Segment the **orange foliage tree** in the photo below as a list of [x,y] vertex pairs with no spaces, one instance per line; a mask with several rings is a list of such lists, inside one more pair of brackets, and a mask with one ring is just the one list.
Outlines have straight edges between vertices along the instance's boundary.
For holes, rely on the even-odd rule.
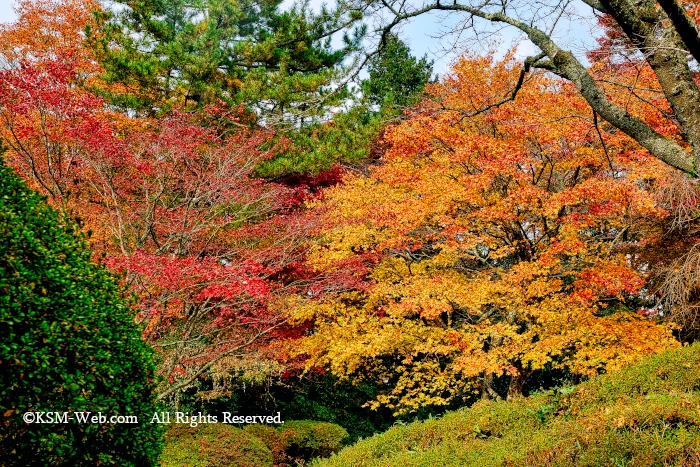
[[[107,109],[94,91],[105,86],[99,78],[102,70],[91,49],[85,45],[85,31],[98,27],[94,19],[94,12],[100,8],[99,2],[92,0],[19,0],[15,7],[18,17],[15,23],[0,24],[0,61],[2,65],[2,82],[0,92],[0,135],[11,150],[6,155],[8,161],[25,179],[31,187],[47,195],[55,206],[69,214],[79,203],[88,204],[87,194],[88,186],[79,182],[86,179],[88,171],[95,174],[96,166],[107,159],[114,161],[121,157],[126,162],[125,151],[116,140],[116,136],[141,123]],[[97,231],[101,229],[99,222],[91,222],[87,227]]]
[[86,28],[94,25],[93,12],[100,9],[99,1],[93,0],[19,0],[15,8],[18,18],[14,23],[0,24],[0,41],[3,59],[10,64],[17,61],[36,61],[60,58],[81,62],[83,71],[95,68],[96,62],[90,49],[84,47],[84,33]]
[[[677,172],[659,180],[655,190],[658,203],[669,212],[669,216],[660,219],[646,248],[642,250],[645,262],[649,264],[648,287],[658,299],[653,312],[679,325],[678,336],[682,341],[694,341],[700,334],[700,244],[700,195],[697,178]],[[658,133],[679,143],[683,141],[685,131],[680,120],[667,101],[655,74],[643,55],[629,54],[630,41],[621,29],[607,14],[599,19],[605,34],[598,39],[599,47],[587,54],[593,65],[591,69],[593,75],[607,94],[631,112],[637,114]],[[691,2],[683,2],[683,6],[697,24],[700,10]],[[700,73],[693,71],[693,80],[700,83]]]
[[[668,177],[670,169],[619,133],[606,133],[581,97],[566,83],[537,72],[525,79],[515,101],[504,99],[521,77],[511,55],[499,62],[490,57],[469,56],[459,61],[449,76],[427,90],[432,97],[408,114],[408,119],[385,133],[389,148],[381,163],[366,176],[348,175],[344,185],[330,189],[318,208],[324,212],[325,226],[309,260],[320,271],[342,271],[363,281],[361,286],[340,290],[319,290],[317,294],[289,299],[296,319],[313,321],[315,330],[296,351],[307,358],[306,367],[324,366],[341,377],[382,381],[385,389],[371,405],[386,405],[399,413],[479,395],[484,398],[521,395],[528,378],[540,370],[560,369],[574,375],[588,376],[620,368],[649,354],[677,346],[669,328],[643,316],[649,293],[644,284],[648,266],[639,254],[656,222],[668,215],[654,196],[653,187]],[[498,395],[496,381],[506,383],[508,390]]]

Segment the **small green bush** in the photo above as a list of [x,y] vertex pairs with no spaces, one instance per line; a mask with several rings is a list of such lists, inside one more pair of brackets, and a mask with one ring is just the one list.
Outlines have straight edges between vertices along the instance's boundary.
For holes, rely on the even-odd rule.
[[[154,372],[150,348],[142,341],[121,286],[103,267],[91,261],[91,254],[75,226],[47,205],[44,198],[31,191],[0,159],[0,464],[6,467],[41,465],[63,466],[102,465],[137,466],[155,465],[161,446],[159,427],[148,423],[154,411]],[[141,424],[23,423],[22,415],[31,411],[50,411],[65,412],[88,411],[105,415],[137,416]]]
[[302,458],[307,460],[317,457],[326,457],[342,448],[343,440],[347,438],[348,434],[346,430],[338,425],[331,423],[306,420],[299,421],[291,421],[285,422],[284,426],[280,428],[289,445],[287,449],[289,456],[296,458]]
[[260,439],[240,429],[227,424],[217,423],[215,424],[203,424],[193,428],[183,424],[177,424],[167,431],[165,437],[165,446],[161,460],[162,467],[271,467],[273,463],[271,450]]
[[348,436],[347,430],[338,425],[331,423],[306,420],[300,421],[288,421],[283,425],[275,428],[267,425],[248,425],[243,428],[245,432],[257,437],[271,450],[273,457],[274,466],[284,466],[307,462],[316,457],[326,457],[342,448],[343,442]]

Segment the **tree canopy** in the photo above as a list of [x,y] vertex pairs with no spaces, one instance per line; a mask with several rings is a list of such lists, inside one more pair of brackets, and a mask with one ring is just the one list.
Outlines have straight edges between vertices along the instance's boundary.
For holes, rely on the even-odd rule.
[[[387,131],[388,149],[381,164],[366,176],[348,176],[342,185],[329,190],[323,203],[325,225],[318,242],[312,246],[311,263],[321,271],[333,271],[346,276],[345,286],[319,290],[316,296],[291,299],[299,320],[312,320],[316,333],[303,339],[297,351],[308,356],[307,367],[322,365],[345,379],[383,381],[386,388],[375,402],[400,412],[459,399],[521,396],[528,379],[542,370],[561,369],[572,375],[588,376],[617,369],[646,355],[677,345],[669,329],[640,315],[639,310],[652,305],[645,286],[646,266],[638,250],[667,212],[655,198],[652,186],[663,183],[670,169],[636,149],[623,134],[601,136],[587,116],[587,106],[565,82],[537,74],[523,84],[516,103],[501,104],[485,114],[472,112],[494,104],[520,73],[511,55],[501,62],[489,57],[465,57],[454,66],[453,73],[428,89],[432,99],[425,101],[403,122]],[[506,390],[498,394],[495,379],[506,382]]]
[[[407,1],[343,0],[342,4],[349,16],[358,16],[358,12],[377,21],[376,29],[384,39],[397,26],[429,12],[442,12],[460,16],[457,31],[493,34],[501,27],[512,28],[523,34],[540,50],[523,61],[522,72],[526,74],[535,69],[546,70],[570,81],[596,114],[629,136],[655,156],[667,164],[693,176],[697,175],[700,158],[700,93],[693,64],[700,56],[697,8],[694,2],[685,3],[674,0],[636,2],[629,0],[583,0],[590,12],[588,18],[595,21],[599,18],[617,40],[613,42],[627,52],[616,55],[614,49],[603,50],[603,56],[618,64],[618,68],[651,69],[663,97],[662,102],[650,104],[666,111],[671,124],[680,129],[674,136],[658,131],[639,113],[632,113],[624,106],[610,98],[609,93],[622,90],[637,91],[637,86],[601,80],[596,67],[588,68],[570,51],[561,45],[560,27],[565,27],[566,19],[579,15],[573,2],[555,0],[537,4],[527,1],[495,1],[475,2]],[[522,81],[515,79],[506,95],[517,93]]]
[[280,0],[247,0],[243,2],[228,0],[179,0],[175,1],[142,0],[116,2],[116,8],[101,11],[99,28],[93,32],[91,39],[108,82],[124,84],[123,92],[108,94],[109,99],[128,108],[162,111],[183,106],[213,103],[218,99],[236,103],[243,103],[263,113],[277,115],[279,119],[290,113],[305,116],[313,115],[330,90],[331,83],[340,76],[342,62],[349,52],[357,49],[362,33],[361,29],[344,36],[344,47],[335,51],[331,46],[331,36],[346,26],[341,17],[324,8],[317,16],[304,3],[292,10],[280,11]]

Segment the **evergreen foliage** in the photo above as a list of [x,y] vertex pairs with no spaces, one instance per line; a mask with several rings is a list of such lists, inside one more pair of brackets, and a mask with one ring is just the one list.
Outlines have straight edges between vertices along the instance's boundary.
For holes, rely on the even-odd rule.
[[390,105],[400,107],[404,107],[414,102],[430,79],[432,73],[433,61],[429,61],[426,56],[418,60],[411,55],[410,48],[400,39],[396,35],[389,34],[386,39],[385,45],[380,51],[370,62],[368,69],[369,77],[362,85],[363,92],[371,104],[383,106]]
[[287,149],[271,159],[262,161],[258,168],[258,175],[267,178],[282,177],[291,173],[304,174],[316,174],[337,164],[349,165],[355,167],[365,164],[372,155],[372,150],[384,126],[395,117],[395,113],[389,112],[372,113],[368,111],[367,106],[360,104],[344,112],[337,113],[331,121],[310,125],[306,125],[286,135],[292,142]]
[[330,35],[339,28],[342,18],[324,8],[317,16],[309,12],[308,6],[284,12],[278,10],[282,0],[191,0],[121,0],[113,11],[100,14],[101,31],[92,31],[90,39],[106,72],[107,82],[124,84],[122,91],[110,95],[111,100],[127,108],[163,111],[183,105],[198,105],[214,102],[218,99],[245,104],[265,113],[281,115],[287,112],[307,112],[335,75],[337,67],[347,54],[355,50],[363,33],[360,29],[344,36],[344,48],[332,50]]
[[[0,164],[0,418],[0,463],[5,466],[52,465],[99,465],[142,466],[155,465],[160,449],[160,434],[157,426],[147,423],[154,411],[154,386],[151,353],[135,326],[123,290],[103,266],[94,263],[76,226],[49,207],[41,196],[33,192],[4,164]],[[30,411],[68,412],[75,419],[73,412],[86,411],[106,415],[138,416],[139,424],[79,424],[74,421],[67,423],[25,424],[21,416]]]
[[336,113],[331,121],[309,125],[305,125],[287,135],[293,143],[288,149],[276,157],[261,164],[258,172],[265,177],[274,177],[292,173],[315,173],[328,168],[335,164],[344,164],[356,168],[361,168],[381,155],[383,151],[381,137],[383,129],[399,120],[404,109],[420,100],[425,85],[430,81],[433,63],[425,57],[417,59],[412,55],[409,47],[395,35],[389,35],[385,46],[380,53],[371,59],[368,66],[369,78],[360,83],[360,93],[346,111]]

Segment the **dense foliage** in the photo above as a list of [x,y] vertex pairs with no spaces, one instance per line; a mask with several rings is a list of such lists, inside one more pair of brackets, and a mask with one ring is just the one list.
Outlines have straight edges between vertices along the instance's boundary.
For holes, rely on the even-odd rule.
[[[74,216],[90,231],[92,244],[106,254],[106,263],[114,270],[127,273],[125,279],[141,300],[138,321],[146,324],[143,336],[162,351],[166,381],[183,386],[217,362],[266,338],[284,319],[266,307],[266,299],[274,288],[285,284],[267,279],[295,258],[286,250],[280,250],[268,233],[257,233],[251,224],[266,221],[268,230],[281,232],[286,228],[279,218],[269,221],[269,214],[292,205],[296,191],[256,181],[251,175],[257,161],[270,152],[259,148],[267,139],[264,132],[235,128],[235,133],[224,139],[216,132],[229,122],[236,123],[237,111],[213,110],[209,118],[221,118],[222,123],[210,126],[200,122],[208,117],[181,113],[145,126],[136,121],[122,120],[105,109],[102,100],[74,86],[79,71],[58,59],[0,72],[0,111],[11,129],[6,133],[12,151],[7,161],[27,177],[34,187],[46,193],[65,213]],[[200,356],[203,334],[210,346],[223,341],[221,348]],[[293,248],[295,237],[291,235],[284,247]],[[299,228],[293,235],[304,235]]]
[[[113,317],[126,327],[130,319],[142,325],[141,337],[154,351],[158,400],[181,411],[257,413],[281,410],[285,419],[314,419],[343,426],[299,422],[280,428],[173,430],[168,439],[167,462],[281,464],[331,453],[347,434],[350,440],[487,399],[516,400],[533,392],[614,372],[700,335],[697,316],[700,300],[700,200],[695,169],[695,68],[689,69],[676,25],[698,16],[694,3],[642,5],[647,24],[634,33],[610,1],[586,0],[594,9],[611,13],[600,18],[601,32],[587,68],[540,29],[548,19],[534,18],[531,25],[511,21],[514,5],[466,9],[459,1],[414,10],[412,2],[344,0],[335,10],[303,2],[286,9],[280,0],[122,0],[18,0],[18,21],[0,26],[0,134],[8,146],[5,163],[61,214],[50,214],[65,232],[77,230],[107,269],[121,274],[119,288],[96,266],[109,284],[93,287],[100,297],[127,289],[136,302]],[[521,28],[542,51],[519,64],[515,50],[463,55],[446,75],[431,80],[431,61],[416,58],[393,30],[409,17],[435,9],[448,9]],[[31,261],[23,302],[1,295],[19,309],[48,293],[41,258]],[[94,336],[71,335],[83,363],[107,356],[105,345],[82,349]],[[133,435],[134,455],[155,456],[150,431]],[[5,231],[40,236],[54,231],[27,232],[16,215],[6,221]],[[48,324],[12,335],[23,340],[54,329]],[[379,28],[371,50],[361,20]],[[146,345],[131,341],[133,358],[145,358]],[[101,398],[85,395],[86,410],[99,410]],[[14,369],[10,383],[23,385],[29,374]],[[9,422],[26,407],[4,406]],[[7,318],[17,330],[23,312],[10,311]],[[261,440],[255,449],[244,448],[251,432]],[[147,364],[136,374],[131,384],[153,371]],[[47,347],[46,362],[64,355]],[[68,329],[82,315],[55,324]],[[17,438],[33,427],[18,425]],[[62,434],[42,442],[63,443]],[[0,366],[21,363],[2,357]],[[75,392],[71,382],[60,396]],[[90,256],[81,246],[73,255]]]
[[[602,143],[593,123],[585,119],[585,104],[565,89],[564,84],[538,74],[522,87],[517,103],[505,104],[480,115],[470,115],[471,107],[489,106],[495,89],[505,89],[519,74],[508,57],[499,63],[486,56],[460,60],[452,75],[430,89],[433,101],[427,101],[404,122],[386,132],[390,146],[383,159],[385,163],[364,176],[348,176],[343,185],[328,190],[323,204],[326,224],[309,260],[321,271],[343,271],[358,282],[356,287],[323,291],[316,297],[299,297],[295,304],[298,319],[315,321],[316,333],[304,338],[298,352],[308,354],[307,366],[324,365],[340,376],[384,382],[386,389],[376,400],[400,412],[427,405],[448,403],[454,398],[520,396],[528,379],[536,370],[561,368],[575,375],[589,376],[604,371],[613,371],[644,356],[676,345],[669,331],[636,313],[646,304],[645,265],[638,254],[656,220],[667,215],[649,187],[664,180],[664,167],[656,166],[617,137]],[[494,377],[509,380],[505,395],[494,390]]]
[[[155,386],[151,350],[141,339],[123,289],[102,265],[95,264],[76,225],[62,217],[40,196],[32,191],[3,163],[0,167],[0,333],[0,423],[0,455],[3,465],[96,465],[141,466],[154,465],[160,450],[159,427],[146,423],[154,411]],[[138,416],[141,424],[79,424],[75,421],[64,424],[40,423],[29,425],[22,422],[22,415],[29,411],[66,412],[74,418],[73,412],[87,411],[96,414]]]
[[347,437],[347,431],[341,427],[332,423],[311,421],[312,420],[300,420],[285,423],[283,434],[289,446],[288,450],[292,457],[299,457],[307,460],[316,457],[325,457],[339,450],[343,442]]
[[355,91],[349,110],[335,113],[332,120],[303,126],[288,135],[293,143],[273,158],[260,164],[259,173],[268,177],[282,176],[290,172],[314,173],[341,164],[360,170],[380,157],[384,149],[380,139],[386,125],[402,118],[402,112],[410,104],[414,104],[422,98],[424,85],[431,79],[432,63],[425,57],[419,60],[414,57],[404,42],[394,36],[390,36],[381,52],[369,58],[367,68],[368,76]]
[[337,76],[337,67],[348,53],[357,48],[361,30],[356,38],[345,35],[344,49],[331,49],[331,35],[342,28],[342,19],[324,8],[316,17],[304,4],[290,11],[280,12],[280,0],[262,1],[201,0],[197,1],[117,1],[118,7],[99,15],[104,24],[90,35],[97,55],[105,70],[105,80],[123,85],[122,92],[109,93],[111,100],[128,108],[150,111],[157,110],[163,111],[183,106],[212,103],[219,99],[249,105],[264,113],[267,119],[295,115],[302,118],[322,111],[314,100],[324,100],[332,79]]
[[312,464],[321,467],[370,466],[456,466],[478,465],[491,466],[590,466],[613,465],[645,466],[656,465],[695,465],[699,462],[700,424],[697,409],[700,399],[696,389],[700,383],[700,346],[694,345],[688,348],[663,353],[613,375],[600,376],[578,386],[558,389],[513,402],[484,401],[470,408],[453,412],[441,418],[413,424],[393,427],[385,433],[362,441],[331,458]]
[[365,96],[371,104],[383,106],[394,106],[403,107],[416,101],[416,96],[421,94],[426,83],[430,81],[432,72],[433,62],[428,60],[425,56],[418,60],[412,56],[409,47],[395,35],[389,35],[383,47],[379,52],[370,62],[367,69],[369,76],[362,84],[362,89]]
[[[86,84],[86,67],[92,62],[88,48],[77,54],[48,45],[43,52],[0,72],[0,115],[3,119],[2,131],[11,149],[7,158],[12,166],[67,215],[75,217],[90,235],[89,243],[105,254],[110,269],[125,273],[125,280],[140,299],[137,320],[145,325],[143,337],[160,352],[160,372],[165,378],[161,398],[172,395],[171,401],[177,405],[179,392],[197,383],[200,376],[216,377],[213,394],[230,392],[231,373],[253,371],[269,377],[280,372],[280,365],[269,357],[280,353],[280,342],[298,332],[285,327],[286,316],[269,304],[289,287],[303,289],[309,281],[295,281],[301,273],[299,241],[305,237],[311,221],[293,210],[312,193],[313,180],[294,186],[270,183],[255,176],[256,167],[285,147],[286,141],[273,141],[269,130],[241,124],[249,112],[242,106],[231,107],[222,103],[196,112],[174,112],[161,119],[133,118],[116,112]],[[44,20],[51,15],[30,4],[20,22],[3,36],[8,43],[24,40],[26,29],[42,24],[51,29],[55,25]],[[53,31],[58,35],[75,34],[77,26]],[[55,4],[53,14],[64,12],[68,5]]]

